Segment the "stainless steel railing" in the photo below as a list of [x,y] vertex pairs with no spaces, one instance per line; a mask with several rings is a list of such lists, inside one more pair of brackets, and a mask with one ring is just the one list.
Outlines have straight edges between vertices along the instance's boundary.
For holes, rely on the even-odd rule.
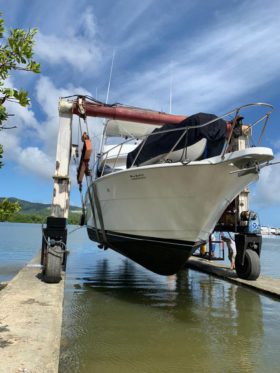
[[[182,135],[177,140],[170,149],[168,153],[163,157],[162,162],[167,161],[170,155],[182,139],[186,136],[186,144],[187,142],[188,134],[190,130],[208,126],[221,119],[229,118],[233,115],[233,119],[230,119],[231,126],[231,130],[221,154],[222,160],[228,151],[236,125],[240,116],[242,116],[244,110],[254,107],[263,107],[268,109],[268,111],[260,117],[251,123],[246,123],[246,129],[248,136],[252,137],[252,129],[258,124],[262,124],[259,137],[257,140],[257,145],[259,146],[263,137],[263,135],[267,126],[268,120],[273,110],[273,106],[266,103],[251,103],[236,108],[219,117],[198,126],[190,126],[183,128],[177,128],[160,131],[137,137],[137,140],[142,140],[141,145],[132,163],[131,167],[135,167],[134,166],[148,138],[151,136],[178,131],[182,131]],[[117,155],[114,159],[114,163],[111,172],[116,171],[116,167],[124,145],[136,140],[136,139],[132,137],[121,142],[122,143],[117,144],[108,150],[101,153],[98,160],[102,160],[100,176],[103,176],[105,169],[111,154],[112,155],[115,149],[118,149]],[[188,147],[186,146],[182,152],[182,156],[180,161],[184,163],[188,161],[187,155]]]

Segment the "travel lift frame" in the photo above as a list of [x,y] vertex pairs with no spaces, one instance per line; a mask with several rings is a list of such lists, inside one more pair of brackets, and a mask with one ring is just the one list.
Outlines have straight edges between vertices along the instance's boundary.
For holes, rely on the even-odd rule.
[[[53,193],[53,198],[51,210],[51,215],[47,219],[46,225],[43,229],[41,256],[42,273],[44,281],[50,283],[58,283],[61,278],[62,270],[66,271],[67,253],[67,221],[70,203],[70,179],[69,170],[72,147],[72,123],[73,115],[77,115],[84,119],[88,116],[123,120],[162,125],[167,123],[176,124],[184,120],[187,116],[169,114],[126,107],[109,105],[97,102],[87,101],[85,97],[80,96],[75,100],[59,99],[59,128],[57,146]],[[236,271],[238,276],[245,279],[255,279],[259,276],[260,268],[261,234],[250,233],[248,229],[251,219],[257,216],[248,210],[248,192],[246,188],[227,208],[221,218],[215,230],[235,232],[235,240],[237,249],[236,264]],[[81,185],[84,175],[89,176],[88,164],[91,151],[91,143],[86,133],[82,139],[84,143],[77,178],[79,184]],[[244,130],[238,138],[232,137],[233,129],[239,125],[239,120],[237,114],[233,121],[228,141],[232,139],[230,145],[237,149],[244,148],[247,140]]]

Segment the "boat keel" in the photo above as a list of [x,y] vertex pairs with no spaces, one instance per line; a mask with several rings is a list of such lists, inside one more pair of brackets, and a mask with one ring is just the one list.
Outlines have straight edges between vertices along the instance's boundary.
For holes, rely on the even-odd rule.
[[[178,272],[183,266],[199,245],[198,243],[173,240],[168,241],[166,240],[156,238],[126,235],[108,231],[106,231],[107,244],[103,247],[108,247],[115,251],[136,262],[152,272],[162,275],[172,275]],[[97,235],[101,236],[101,231],[97,234],[96,230],[88,227],[87,229],[89,238],[94,241],[97,241]]]

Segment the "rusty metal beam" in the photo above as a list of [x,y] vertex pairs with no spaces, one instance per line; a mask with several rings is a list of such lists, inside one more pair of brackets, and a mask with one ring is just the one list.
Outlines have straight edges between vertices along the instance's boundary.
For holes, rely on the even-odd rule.
[[[142,109],[117,106],[112,106],[89,102],[83,101],[82,105],[83,107],[83,111],[86,116],[98,117],[128,121],[132,121],[142,123],[163,125],[164,124],[176,124],[187,118],[183,115],[176,115],[160,112],[151,111]],[[83,116],[80,109],[78,102],[74,102],[72,110],[73,114],[75,114],[79,116]]]

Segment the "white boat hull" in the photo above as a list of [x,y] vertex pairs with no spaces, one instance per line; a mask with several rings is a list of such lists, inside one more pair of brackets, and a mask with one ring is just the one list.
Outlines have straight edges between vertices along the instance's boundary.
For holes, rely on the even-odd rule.
[[[87,224],[90,237],[95,240],[104,241],[106,245],[123,253],[122,247],[128,246],[124,255],[131,257],[129,254],[132,250],[133,245],[139,247],[149,246],[148,252],[155,251],[155,259],[163,255],[155,247],[172,248],[180,253],[181,261],[186,261],[200,243],[208,240],[209,235],[213,230],[226,207],[249,183],[258,179],[258,173],[253,170],[243,174],[234,171],[244,168],[249,161],[265,162],[273,158],[271,149],[265,148],[252,148],[227,154],[223,161],[220,156],[183,165],[182,163],[160,164],[128,169],[107,175],[95,180],[89,191],[95,213],[95,219],[92,213],[92,207],[88,197]],[[141,261],[135,259],[135,254],[132,260]],[[181,252],[185,252],[182,257]],[[151,268],[143,263],[144,266]]]

